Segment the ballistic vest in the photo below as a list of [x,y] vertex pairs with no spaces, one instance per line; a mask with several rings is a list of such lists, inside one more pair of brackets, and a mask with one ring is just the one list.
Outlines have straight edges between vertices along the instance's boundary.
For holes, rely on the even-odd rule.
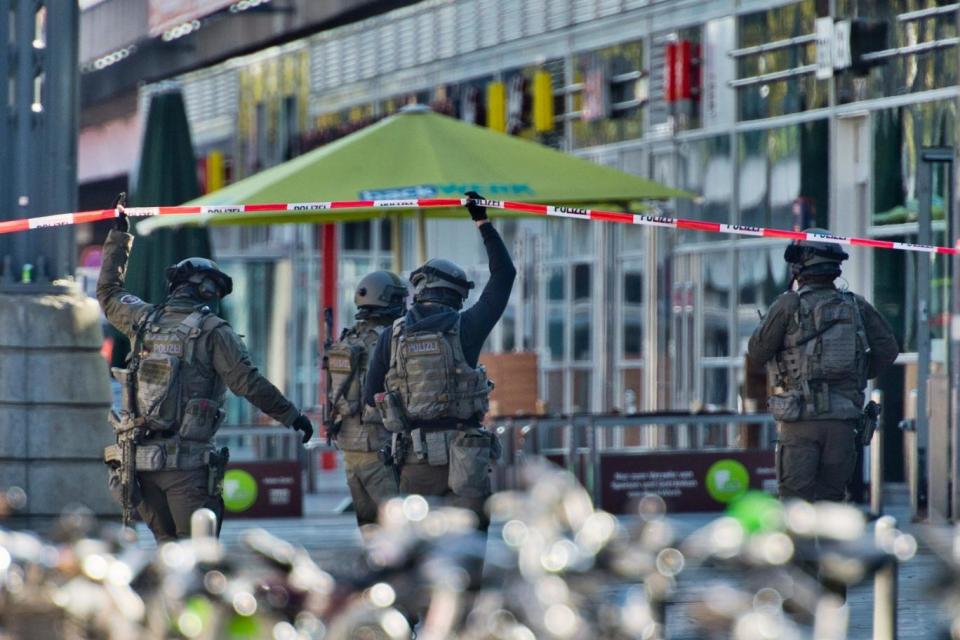
[[144,427],[165,437],[179,436],[182,440],[209,444],[226,414],[222,409],[226,388],[224,383],[207,358],[197,358],[197,342],[199,337],[226,323],[203,306],[197,308],[185,316],[168,308],[147,315],[143,329],[140,362],[136,372],[136,389],[137,415],[144,419]]
[[460,317],[450,329],[443,331],[418,331],[408,334],[403,317],[394,322],[392,331],[390,365],[385,381],[386,390],[395,394],[399,397],[409,423],[415,428],[421,423],[482,419],[489,407],[489,395],[493,387],[483,367],[474,368],[468,364],[463,351],[460,332]]
[[379,412],[374,408],[365,405],[363,401],[363,387],[370,357],[384,328],[362,321],[343,334],[340,340],[327,350],[328,399],[334,421],[339,422],[340,428],[337,438],[337,444],[341,449],[349,451],[377,451],[389,440],[389,434],[384,428]]
[[860,418],[863,409],[869,351],[869,346],[860,306],[854,294],[830,288],[812,288],[805,286],[798,289],[800,303],[784,339],[784,346],[771,364],[775,384],[787,391],[799,391],[802,397],[802,409],[799,420],[850,420]]

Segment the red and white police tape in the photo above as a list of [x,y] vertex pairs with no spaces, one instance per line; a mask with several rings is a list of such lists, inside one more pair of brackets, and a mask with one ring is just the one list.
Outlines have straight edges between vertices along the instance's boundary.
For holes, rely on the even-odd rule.
[[[844,245],[952,255],[960,255],[960,248],[899,242],[825,234],[816,234],[752,226],[710,222],[648,214],[612,211],[484,199],[476,202],[484,206],[528,214],[649,226],[792,240],[814,240]],[[466,198],[429,198],[421,199],[370,200],[224,205],[198,205],[147,207],[128,207],[123,210],[131,217],[147,217],[161,215],[176,215],[187,216],[263,212],[305,212],[342,209],[445,208],[466,205]],[[103,209],[0,222],[0,234],[105,220],[117,218],[117,209]]]

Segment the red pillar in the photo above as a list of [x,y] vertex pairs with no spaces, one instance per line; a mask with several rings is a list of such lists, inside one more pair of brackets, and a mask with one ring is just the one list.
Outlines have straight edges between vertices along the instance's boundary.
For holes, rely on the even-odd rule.
[[[320,363],[325,357],[323,345],[327,338],[327,329],[324,316],[325,310],[329,308],[332,312],[333,324],[330,336],[332,340],[337,334],[336,320],[337,316],[337,301],[338,297],[337,284],[338,276],[337,269],[338,265],[336,239],[336,224],[322,224],[319,231],[322,259],[322,269],[320,299],[321,303],[318,320],[320,327],[318,334],[320,338]],[[320,450],[320,469],[329,470],[336,467],[336,455],[334,450]],[[327,391],[326,386],[326,375],[319,375],[319,396],[322,403],[326,404]]]

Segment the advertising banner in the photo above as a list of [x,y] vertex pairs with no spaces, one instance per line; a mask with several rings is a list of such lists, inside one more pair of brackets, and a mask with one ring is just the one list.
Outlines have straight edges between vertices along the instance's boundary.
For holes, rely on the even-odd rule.
[[303,517],[303,497],[300,465],[297,461],[275,461],[273,462],[241,462],[229,464],[224,480],[223,496],[227,517],[258,518]]
[[774,451],[747,450],[740,451],[692,452],[688,451],[646,454],[602,454],[600,461],[600,474],[601,508],[615,514],[628,513],[634,503],[647,494],[656,494],[665,501],[668,513],[723,511],[731,500],[751,489],[766,490],[772,492],[776,490]]

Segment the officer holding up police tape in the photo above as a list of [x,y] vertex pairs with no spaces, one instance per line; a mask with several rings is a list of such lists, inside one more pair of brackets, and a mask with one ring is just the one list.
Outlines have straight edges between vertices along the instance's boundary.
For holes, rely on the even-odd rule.
[[[225,451],[217,452],[211,442],[225,415],[223,407],[226,388],[243,397],[278,422],[303,433],[303,443],[311,437],[314,429],[306,417],[252,365],[242,340],[216,312],[220,300],[232,291],[232,281],[211,259],[189,258],[166,269],[169,295],[161,304],[147,303],[124,289],[127,265],[133,242],[127,217],[119,206],[120,215],[103,248],[103,263],[97,285],[97,297],[109,322],[130,338],[132,347],[129,367],[113,371],[124,386],[124,401],[114,423],[119,436],[135,430],[135,470],[138,510],[159,543],[189,537],[191,513],[200,508],[209,508],[218,514],[218,530],[224,513],[221,489]],[[131,463],[115,446],[107,448],[106,459],[116,465]],[[117,484],[116,467],[110,483]]]
[[409,276],[415,290],[414,303],[408,312],[381,335],[370,363],[364,396],[367,405],[379,408],[386,428],[393,432],[392,460],[400,469],[400,492],[442,497],[452,504],[473,510],[478,515],[480,528],[487,527],[483,506],[491,491],[488,473],[491,460],[500,454],[496,437],[481,426],[492,385],[478,361],[483,344],[505,310],[517,272],[502,239],[489,220],[480,195],[469,191],[467,208],[481,235],[489,258],[490,277],[477,302],[466,311],[460,311],[474,283],[468,280],[463,269],[447,259],[431,259]]

